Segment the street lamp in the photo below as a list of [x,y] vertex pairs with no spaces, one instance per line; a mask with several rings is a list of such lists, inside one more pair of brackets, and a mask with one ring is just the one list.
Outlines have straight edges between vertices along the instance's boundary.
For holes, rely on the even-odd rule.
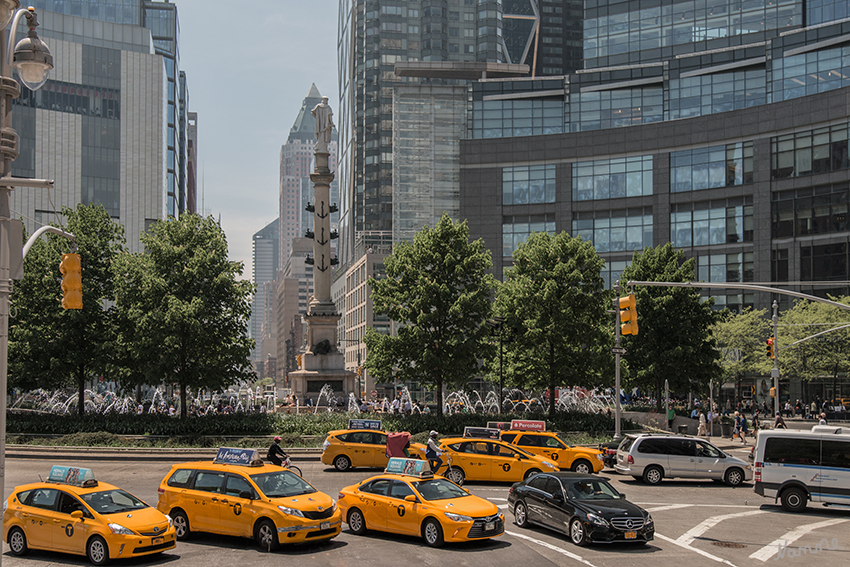
[[[499,337],[499,389],[498,404],[499,414],[502,414],[503,406],[503,392],[504,388],[503,365],[503,343],[513,341],[512,336],[505,338],[505,317],[494,316],[493,318],[486,321],[486,323],[491,329],[491,335]],[[514,331],[510,327],[509,331]]]
[[[16,68],[23,84],[35,91],[44,84],[53,65],[52,57],[48,48],[37,36],[35,29],[38,25],[34,8],[20,9],[19,0],[0,0],[0,95],[2,99],[2,112],[0,116],[0,157],[2,161],[2,176],[0,180],[0,236],[3,240],[0,244],[0,341],[0,486],[5,485],[6,393],[7,389],[9,300],[12,289],[11,270],[11,254],[15,253],[22,260],[23,251],[11,250],[9,237],[14,226],[11,220],[11,192],[15,186],[50,187],[52,182],[41,180],[19,180],[11,177],[12,162],[19,154],[19,137],[12,127],[12,100],[20,96],[20,87],[11,75],[11,68]],[[14,49],[17,25],[22,17],[26,17],[29,34]],[[7,45],[6,26],[12,21]]]

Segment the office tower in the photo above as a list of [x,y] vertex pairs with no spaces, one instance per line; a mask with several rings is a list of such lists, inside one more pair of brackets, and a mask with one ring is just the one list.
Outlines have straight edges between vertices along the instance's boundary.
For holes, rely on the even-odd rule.
[[253,235],[253,282],[256,287],[253,299],[250,325],[249,326],[251,336],[255,341],[255,347],[252,353],[252,359],[257,369],[265,359],[267,352],[262,349],[263,335],[263,327],[268,324],[265,319],[269,315],[268,308],[267,288],[264,284],[276,281],[279,264],[278,248],[279,244],[279,218],[275,220]]
[[186,155],[186,211],[190,213],[198,213],[197,180],[197,113],[188,111],[187,116]]
[[502,35],[508,63],[525,64],[529,66],[531,76],[565,75],[581,68],[582,54],[582,30],[583,0],[502,0]]

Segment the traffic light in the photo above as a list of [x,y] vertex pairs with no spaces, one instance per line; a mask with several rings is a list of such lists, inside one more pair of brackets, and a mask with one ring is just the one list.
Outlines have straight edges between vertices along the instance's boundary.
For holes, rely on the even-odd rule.
[[299,353],[296,357],[297,367],[300,368],[302,363],[302,355],[300,354]]
[[81,263],[79,254],[73,253],[63,254],[60,264],[60,271],[63,276],[61,287],[63,292],[62,309],[82,309]]
[[638,335],[638,327],[636,307],[636,299],[634,294],[629,294],[627,297],[619,298],[620,317],[621,327],[621,333],[624,335]]
[[775,398],[776,396],[776,389],[775,387],[771,387],[770,390],[770,396],[771,398]]
[[775,355],[774,352],[774,339],[772,338],[768,338],[767,341],[767,352],[766,350],[767,357],[773,359]]
[[362,375],[363,366],[358,366],[357,371],[357,375],[360,376]]

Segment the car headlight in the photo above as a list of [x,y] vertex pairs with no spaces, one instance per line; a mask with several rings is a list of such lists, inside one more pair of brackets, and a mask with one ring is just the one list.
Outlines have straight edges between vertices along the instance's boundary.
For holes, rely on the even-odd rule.
[[169,528],[173,527],[173,522],[172,518],[168,515],[166,514],[165,516],[168,521],[168,528],[171,529]]
[[645,522],[645,527],[650,527],[654,526],[654,521],[650,514],[647,514],[647,516]]
[[282,513],[293,516],[298,517],[304,518],[303,514],[300,510],[283,506],[278,506],[278,508]]
[[128,535],[132,536],[135,535],[134,532],[125,527],[118,524],[113,523],[109,523],[108,526],[111,531],[115,534],[124,535]]
[[596,454],[596,458],[599,460],[604,461],[604,457],[601,453],[597,453],[599,454]]
[[453,521],[458,522],[468,522],[473,520],[471,517],[463,515],[456,514],[448,512],[444,512],[446,516]]
[[333,502],[332,507],[332,513],[336,511],[337,507],[337,502],[335,499],[331,502]]
[[594,524],[602,526],[607,526],[608,524],[607,520],[604,518],[588,512],[587,516],[588,520]]
[[547,461],[544,461],[544,465],[545,465],[553,469],[558,469],[557,465],[554,465],[554,464]]

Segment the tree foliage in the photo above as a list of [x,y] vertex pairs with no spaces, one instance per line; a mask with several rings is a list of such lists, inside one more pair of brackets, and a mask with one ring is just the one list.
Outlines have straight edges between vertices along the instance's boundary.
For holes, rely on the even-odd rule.
[[740,314],[729,311],[723,311],[711,331],[720,354],[720,362],[723,378],[727,380],[735,380],[742,375],[768,372],[767,363],[772,367],[772,361],[766,357],[766,339],[772,335],[771,322],[766,309],[754,310],[746,307]]
[[187,406],[187,388],[222,389],[241,380],[253,379],[255,375],[250,366],[249,357],[254,341],[246,336],[253,283],[236,279],[243,272],[241,263],[228,261],[225,233],[214,219],[186,213],[180,218],[156,223],[141,237],[147,251],[140,254],[122,254],[115,261],[116,295],[119,326],[118,348],[126,354],[124,383],[147,384],[176,383],[180,386],[181,416],[185,417]]
[[11,298],[17,314],[10,328],[9,357],[11,385],[25,389],[51,389],[76,385],[78,392],[78,413],[84,414],[84,389],[86,381],[104,374],[113,362],[114,312],[108,305],[113,296],[114,284],[111,267],[114,258],[125,250],[124,227],[112,221],[102,205],[80,205],[74,209],[65,208],[62,213],[67,219],[67,231],[75,235],[74,241],[81,258],[83,307],[79,310],[63,310],[61,303],[62,293],[59,266],[63,253],[71,251],[71,241],[49,233],[47,240],[39,239],[30,250],[25,260],[23,281],[17,282]]
[[[778,341],[778,357],[781,375],[794,375],[806,381],[825,376],[837,378],[839,374],[850,372],[850,360],[846,355],[850,342],[850,328],[840,328],[850,323],[850,312],[828,304],[803,300],[797,300],[791,309],[784,312],[780,311],[777,337]],[[850,297],[829,298],[839,303],[850,305]],[[771,359],[770,367],[774,366]]]
[[365,364],[375,376],[390,381],[394,376],[403,381],[415,381],[436,388],[439,411],[442,411],[442,389],[444,384],[461,388],[478,370],[478,362],[483,356],[485,346],[482,339],[486,333],[485,321],[491,312],[491,297],[496,283],[489,271],[492,267],[491,257],[481,240],[469,242],[469,231],[466,222],[454,223],[446,213],[432,230],[428,226],[414,236],[414,243],[398,243],[385,261],[386,277],[369,279],[375,314],[386,314],[399,327],[395,335],[383,335],[369,328],[365,337],[368,355]]
[[[712,309],[713,300],[702,301],[699,288],[636,286],[634,292],[636,296],[639,327],[639,334],[623,336],[623,344],[628,350],[627,361],[630,373],[625,383],[656,392],[660,412],[665,379],[673,392],[706,391],[709,381],[718,379],[722,371],[718,362],[720,357],[711,331],[720,314]],[[625,289],[628,281],[680,282],[693,281],[695,260],[685,260],[683,251],[674,251],[671,243],[654,248],[647,248],[642,252],[634,254],[632,262],[622,273],[620,285]]]
[[[504,346],[506,353],[507,383],[523,388],[550,389],[568,385],[597,386],[607,382],[604,376],[612,372],[610,326],[606,313],[610,293],[605,290],[601,272],[605,264],[591,243],[563,232],[554,236],[544,233],[533,233],[514,253],[514,266],[506,273],[506,280],[500,287],[493,312],[506,319],[505,326],[515,332],[514,340]],[[550,396],[550,414],[555,415],[555,396]]]

